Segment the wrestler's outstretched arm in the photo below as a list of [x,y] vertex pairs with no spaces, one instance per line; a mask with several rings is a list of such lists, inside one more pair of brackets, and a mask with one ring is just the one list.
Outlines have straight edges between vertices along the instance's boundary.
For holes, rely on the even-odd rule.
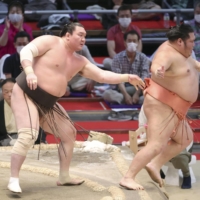
[[34,57],[40,56],[44,54],[49,50],[50,50],[55,41],[55,37],[46,35],[37,38],[32,41],[21,50],[20,54],[20,58],[21,64],[27,76],[26,77],[27,83],[30,89],[33,90],[31,89],[35,90],[37,87],[37,77],[34,73],[34,71],[32,65],[32,64]]
[[165,73],[170,67],[172,63],[173,58],[169,55],[169,54],[168,52],[168,56],[166,51],[159,51],[159,49],[157,53],[156,51],[156,54],[152,62],[151,68],[151,72],[152,76],[155,76],[159,78],[164,78]]
[[90,62],[86,59],[86,63],[82,70],[80,72],[81,75],[85,77],[96,81],[100,83],[117,84],[124,82],[128,82],[136,87],[137,90],[139,88],[144,89],[145,85],[145,84],[141,78],[136,75],[130,74],[119,74],[112,72],[103,70],[99,68]]

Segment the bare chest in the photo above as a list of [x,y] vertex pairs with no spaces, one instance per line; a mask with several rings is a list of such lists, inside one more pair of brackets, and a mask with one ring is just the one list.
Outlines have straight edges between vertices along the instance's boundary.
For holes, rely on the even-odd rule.
[[196,75],[198,75],[198,73],[194,65],[194,62],[190,61],[181,61],[179,62],[173,63],[173,64],[167,73],[170,75],[180,77],[189,77],[187,78],[191,77],[191,78],[195,76]]
[[69,57],[65,54],[61,52],[59,53],[61,54],[56,54],[56,57],[55,54],[53,52],[49,52],[45,57],[40,57],[36,62],[36,67],[39,66],[37,67],[44,66],[42,67],[49,71],[49,73],[47,74],[53,73],[54,75],[57,74],[66,78],[68,82],[70,80],[71,80],[73,76],[74,76],[81,70],[82,66],[77,59],[73,57]]

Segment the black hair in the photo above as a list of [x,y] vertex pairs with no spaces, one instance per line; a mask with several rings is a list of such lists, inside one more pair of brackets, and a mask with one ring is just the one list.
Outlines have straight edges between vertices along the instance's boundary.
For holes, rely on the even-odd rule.
[[166,34],[167,37],[170,42],[173,42],[180,38],[184,41],[185,41],[190,37],[189,34],[189,33],[193,33],[194,31],[192,27],[188,24],[186,24],[182,23],[184,24],[173,26],[175,27],[171,27],[170,29]]
[[21,32],[17,32],[14,38],[14,42],[18,41],[17,40],[17,38],[26,37],[27,37],[29,42],[30,42],[30,36],[27,32],[23,31],[19,31]]
[[75,30],[76,26],[83,27],[84,29],[84,27],[81,23],[77,22],[71,22],[67,24],[63,26],[63,27],[60,33],[60,37],[61,37],[65,36],[67,32],[71,34],[73,34],[74,30]]
[[13,78],[8,78],[4,80],[0,83],[0,87],[2,88],[5,84],[9,82],[14,83],[16,83],[16,80]]
[[17,7],[21,9],[23,14],[24,14],[24,8],[23,4],[19,1],[12,1],[8,6],[8,14],[13,7]]
[[140,36],[137,31],[133,30],[130,31],[125,33],[124,36],[124,41],[126,41],[127,37],[129,34],[133,35],[137,35],[138,39],[138,42],[140,40]]
[[118,16],[120,11],[122,11],[129,10],[132,15],[132,11],[131,6],[127,5],[123,5],[119,7],[117,11],[117,16]]

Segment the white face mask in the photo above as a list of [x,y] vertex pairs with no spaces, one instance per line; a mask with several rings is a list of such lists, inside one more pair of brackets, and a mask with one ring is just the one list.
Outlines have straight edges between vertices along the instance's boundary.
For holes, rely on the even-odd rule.
[[24,46],[16,46],[16,49],[18,53],[18,55]]
[[131,21],[131,18],[119,18],[119,20],[118,20],[120,25],[125,28],[126,28],[130,25]]
[[16,23],[21,21],[22,19],[22,15],[20,14],[15,13],[13,14],[9,14],[9,19],[12,23]]
[[194,18],[196,22],[200,23],[200,14],[195,14]]
[[138,44],[137,44],[133,42],[129,42],[131,43],[127,43],[127,51],[130,52],[136,52]]

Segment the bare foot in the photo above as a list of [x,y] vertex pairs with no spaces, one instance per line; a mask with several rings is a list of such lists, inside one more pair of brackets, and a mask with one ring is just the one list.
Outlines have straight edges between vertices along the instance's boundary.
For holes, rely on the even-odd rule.
[[143,186],[142,186],[137,183],[131,178],[124,178],[126,177],[122,178],[119,184],[120,186],[128,190],[144,190]]
[[85,181],[84,180],[80,180],[72,179],[71,181],[61,184],[60,181],[57,181],[57,186],[75,186],[83,184]]
[[152,180],[159,184],[160,188],[161,187],[165,184],[164,183],[160,175],[160,174],[159,170],[157,170],[149,164],[145,167],[145,168],[150,176]]

